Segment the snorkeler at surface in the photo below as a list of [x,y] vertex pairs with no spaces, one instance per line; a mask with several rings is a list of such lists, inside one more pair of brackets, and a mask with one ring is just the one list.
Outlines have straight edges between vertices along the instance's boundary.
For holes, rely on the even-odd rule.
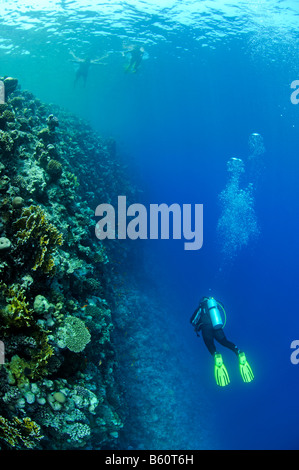
[[79,65],[78,70],[77,70],[74,82],[75,87],[81,77],[85,88],[86,84],[90,66],[93,65],[105,65],[100,61],[107,57],[107,54],[104,56],[98,59],[93,60],[89,59],[91,58],[81,59],[75,56],[75,55],[72,51],[70,52],[74,59],[73,62],[80,64]]
[[227,386],[230,382],[229,376],[226,368],[223,363],[222,355],[217,352],[214,340],[218,342],[223,346],[233,351],[238,356],[239,362],[239,368],[241,376],[244,382],[251,382],[254,377],[252,370],[246,359],[245,353],[240,351],[236,345],[227,339],[223,330],[226,320],[223,323],[220,311],[219,306],[222,310],[225,317],[225,311],[221,303],[216,301],[213,297],[203,297],[198,307],[193,314],[190,321],[199,337],[200,330],[202,333],[203,339],[206,346],[209,351],[214,357],[214,374],[217,385],[222,386]]
[[124,55],[129,53],[131,56],[130,62],[126,69],[124,70],[127,72],[136,73],[140,66],[145,52],[144,48],[136,45],[137,46],[132,46]]

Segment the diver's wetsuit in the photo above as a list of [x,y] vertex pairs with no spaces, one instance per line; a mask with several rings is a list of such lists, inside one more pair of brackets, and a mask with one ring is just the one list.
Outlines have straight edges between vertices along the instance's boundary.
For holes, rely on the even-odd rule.
[[225,347],[232,350],[238,356],[239,350],[236,345],[227,339],[225,334],[222,328],[215,330],[213,327],[207,307],[206,301],[202,301],[199,306],[194,313],[191,320],[193,319],[201,307],[200,322],[196,328],[196,332],[202,331],[202,334],[204,342],[211,355],[214,355],[217,351],[215,346],[214,341],[215,340]]
[[128,69],[129,70],[136,72],[140,65],[141,64],[144,53],[142,51],[139,47],[135,47],[131,52],[130,50],[131,56],[131,58],[130,63]]
[[81,76],[85,87],[87,79],[89,70],[91,63],[88,59],[83,62],[80,65],[77,71],[74,83],[75,86],[80,78]]

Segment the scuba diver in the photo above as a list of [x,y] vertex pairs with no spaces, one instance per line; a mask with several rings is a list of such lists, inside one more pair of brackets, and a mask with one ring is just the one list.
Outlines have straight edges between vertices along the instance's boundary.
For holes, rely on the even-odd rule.
[[[210,353],[214,356],[214,374],[217,385],[222,386],[227,386],[230,382],[229,376],[226,368],[223,362],[222,355],[217,350],[213,340],[215,340],[225,347],[233,351],[238,356],[239,362],[239,368],[241,376],[244,382],[248,383],[252,381],[254,377],[251,367],[248,363],[244,352],[240,351],[236,345],[227,339],[223,329],[226,322],[226,317],[223,305],[212,297],[203,297],[198,307],[193,314],[189,322],[194,326],[195,331],[198,337],[200,330],[205,344]],[[224,321],[223,323],[219,308],[220,307],[224,315]]]
[[75,56],[75,55],[71,50],[70,52],[74,59],[73,62],[78,63],[79,65],[78,70],[77,70],[74,82],[75,87],[77,83],[80,78],[84,79],[83,80],[84,88],[86,85],[87,79],[90,66],[93,65],[105,65],[100,62],[100,61],[108,56],[106,55],[98,59],[93,60],[89,59],[91,58],[81,59]]
[[128,52],[124,53],[124,55],[130,53],[131,57],[130,62],[128,66],[125,70],[127,72],[136,73],[141,64],[143,57],[145,51],[144,48],[136,45],[137,46],[132,47]]

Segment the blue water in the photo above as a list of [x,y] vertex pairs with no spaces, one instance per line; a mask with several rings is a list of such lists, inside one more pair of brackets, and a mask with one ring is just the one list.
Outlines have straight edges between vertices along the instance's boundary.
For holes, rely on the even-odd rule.
[[[298,64],[299,40],[297,28],[299,9],[296,2],[271,0],[229,3],[220,1],[139,1],[111,2],[44,1],[38,8],[21,1],[7,2],[0,24],[1,48],[1,74],[16,76],[24,89],[28,89],[44,102],[57,104],[85,119],[103,136],[112,136],[116,141],[119,158],[128,165],[128,172],[141,191],[139,201],[146,206],[151,203],[204,204],[204,245],[199,251],[183,251],[183,241],[144,241],[145,256],[155,267],[151,275],[163,286],[169,311],[168,319],[180,327],[181,339],[173,338],[174,346],[182,340],[189,346],[182,359],[199,365],[191,370],[189,379],[203,388],[213,415],[215,446],[220,449],[299,449],[297,394],[299,367],[290,362],[290,343],[299,336],[298,291],[298,132],[299,107],[290,103],[291,82],[299,78]],[[260,231],[259,237],[244,246],[229,265],[224,265],[216,226],[222,211],[217,198],[228,182],[226,163],[232,156],[246,160],[249,154],[248,139],[253,132],[261,134],[265,145],[264,166],[259,185],[254,191],[254,208]],[[223,389],[216,386],[213,376],[213,361],[200,338],[196,337],[188,321],[201,297],[210,290],[224,303],[227,313],[226,335],[246,352],[255,374],[255,381],[244,385],[238,373],[237,360],[229,350],[219,347],[231,376],[231,384]],[[91,67],[86,87],[73,87],[75,68],[70,55],[72,49],[77,56],[97,57],[109,52],[104,65]],[[136,44],[144,46],[146,54],[137,74],[124,74],[125,59],[121,54],[124,44]],[[196,398],[196,388],[190,391],[190,404]]]

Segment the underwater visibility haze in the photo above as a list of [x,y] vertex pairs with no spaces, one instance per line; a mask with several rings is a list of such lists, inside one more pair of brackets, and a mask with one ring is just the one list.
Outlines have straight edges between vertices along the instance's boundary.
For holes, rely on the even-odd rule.
[[[298,34],[299,4],[291,0],[258,0],[231,2],[220,0],[105,0],[44,0],[35,5],[26,0],[8,0],[0,4],[0,78],[6,93],[0,105],[0,449],[87,450],[137,450],[298,449],[299,329],[298,298],[299,105]],[[100,219],[114,207],[117,220],[110,218],[105,230],[118,221],[119,196],[126,196],[126,204],[143,213],[126,239],[117,238],[101,238]],[[165,238],[149,236],[156,232],[150,210],[160,204],[175,206]],[[198,337],[190,320],[203,297],[214,297],[218,303],[209,309],[202,306]],[[214,307],[226,326],[213,330],[210,316]],[[94,211],[102,204],[110,205],[102,213]],[[132,221],[133,209],[124,223]],[[193,222],[188,227],[187,210]],[[218,352],[214,357],[213,338]],[[248,362],[242,364],[244,350]],[[199,216],[202,203],[203,225]]]

